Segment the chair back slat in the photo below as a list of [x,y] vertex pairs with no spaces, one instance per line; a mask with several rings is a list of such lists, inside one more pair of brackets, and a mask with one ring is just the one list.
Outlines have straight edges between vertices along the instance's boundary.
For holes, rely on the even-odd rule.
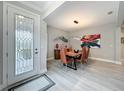
[[61,62],[65,63],[66,65],[67,61],[66,58],[65,51],[66,50],[62,49],[60,51],[60,56]]

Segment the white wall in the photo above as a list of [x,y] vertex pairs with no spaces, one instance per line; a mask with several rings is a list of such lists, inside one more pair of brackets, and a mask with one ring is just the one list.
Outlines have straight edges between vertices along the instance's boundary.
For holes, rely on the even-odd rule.
[[41,19],[41,34],[40,32],[41,36],[40,39],[41,37],[41,54],[40,52],[41,56],[40,59],[41,57],[41,66],[40,70],[41,68],[41,73],[44,72],[48,71],[47,70],[47,24],[43,21]]
[[124,1],[120,1],[119,4],[118,17],[118,26],[120,27],[122,23],[124,20]]
[[48,58],[54,57],[54,48],[56,43],[61,44],[66,44],[64,45],[68,44],[61,41],[62,40],[58,41],[54,41],[55,38],[60,36],[64,36],[68,38],[68,33],[59,29],[49,26],[47,27],[48,39],[48,44],[47,57]]
[[2,1],[0,1],[0,84],[2,84],[2,67],[3,63],[2,59],[3,55],[2,57],[3,44],[3,38],[2,40],[3,36],[3,7],[2,9],[3,5],[2,7]]
[[[121,44],[121,58],[123,62],[124,60],[124,44]],[[124,37],[124,29],[122,29],[121,33],[121,37]]]
[[[121,44],[121,42],[119,42],[119,41],[121,41],[121,37],[124,37],[124,28],[123,29],[120,29],[121,31],[120,31],[117,34],[121,36],[115,39],[118,39],[118,44],[117,45],[119,45],[117,47],[120,46],[118,49],[119,51],[118,52],[120,51],[120,53],[118,54],[117,55],[121,62],[122,61],[124,65],[124,44]],[[119,10],[118,10],[118,27],[121,28],[122,22],[124,26],[123,20],[124,21],[124,1],[121,1],[119,2]],[[117,50],[117,49],[116,50]],[[120,55],[119,54],[120,54]],[[119,56],[118,55],[119,55]],[[120,57],[119,57],[120,56]]]
[[[116,26],[113,24],[108,24],[110,25],[105,25],[97,27],[87,29],[83,29],[79,31],[75,31],[69,35],[70,37],[73,36],[81,36],[89,34],[91,35],[94,34],[101,34],[101,48],[94,49],[92,48],[90,52],[90,56],[95,58],[99,58],[109,60],[115,60],[115,38]],[[77,40],[73,41],[75,40],[70,40],[70,44],[71,44],[73,48],[79,49],[81,48],[80,45],[80,41],[75,41]]]

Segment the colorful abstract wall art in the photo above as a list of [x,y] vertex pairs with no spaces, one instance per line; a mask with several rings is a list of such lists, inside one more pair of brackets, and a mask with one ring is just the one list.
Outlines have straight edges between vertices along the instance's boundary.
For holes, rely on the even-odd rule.
[[100,48],[101,47],[100,43],[101,35],[99,34],[96,34],[92,35],[84,35],[81,39],[81,47],[88,46],[86,47],[93,48]]

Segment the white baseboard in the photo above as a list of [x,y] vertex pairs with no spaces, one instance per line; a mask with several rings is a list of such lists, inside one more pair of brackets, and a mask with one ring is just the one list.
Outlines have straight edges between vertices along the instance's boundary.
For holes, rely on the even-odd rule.
[[55,59],[53,58],[55,57],[51,57],[47,58],[47,61]]
[[6,87],[4,85],[0,85],[0,91],[4,88]]
[[0,85],[0,92],[2,89],[2,85]]
[[47,71],[47,69],[45,69],[41,71],[40,74],[45,74]]
[[89,57],[89,59],[101,61],[113,63],[117,64],[121,64],[123,62],[111,60],[99,58],[93,57]]

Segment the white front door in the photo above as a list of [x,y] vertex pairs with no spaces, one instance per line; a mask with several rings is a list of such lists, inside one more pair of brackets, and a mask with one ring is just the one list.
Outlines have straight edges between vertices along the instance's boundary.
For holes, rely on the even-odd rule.
[[38,74],[40,70],[40,16],[23,9],[17,8],[8,7],[8,85],[12,84],[27,78],[32,76]]

